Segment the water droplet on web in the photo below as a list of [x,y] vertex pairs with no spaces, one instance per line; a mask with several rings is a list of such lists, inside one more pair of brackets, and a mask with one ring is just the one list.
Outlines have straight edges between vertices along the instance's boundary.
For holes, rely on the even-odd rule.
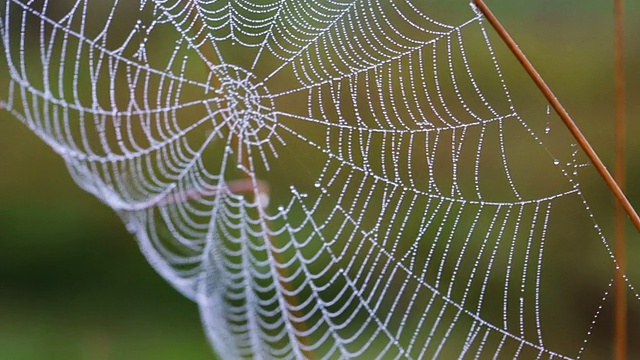
[[321,186],[320,182],[315,182],[314,185],[314,187],[319,188]]
[[551,111],[551,109],[550,105],[547,105],[546,114],[549,115],[550,115]]
[[559,165],[560,163],[561,162],[557,159],[554,159],[554,165]]
[[280,212],[284,212],[284,207],[281,205],[277,207],[277,210]]
[[551,128],[549,124],[547,124],[547,126],[545,128],[545,134],[549,134],[551,130]]

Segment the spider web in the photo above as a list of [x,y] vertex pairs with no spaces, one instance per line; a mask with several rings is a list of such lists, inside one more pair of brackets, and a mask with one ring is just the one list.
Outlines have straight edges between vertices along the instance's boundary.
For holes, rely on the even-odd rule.
[[[575,145],[550,141],[544,121],[526,120],[516,108],[482,17],[471,10],[446,12],[446,6],[402,0],[268,1],[122,1],[48,1],[6,0],[0,14],[3,63],[10,77],[1,104],[63,157],[75,181],[119,214],[154,268],[177,289],[198,304],[207,335],[220,357],[293,358],[392,358],[479,357],[579,358],[606,300],[614,261],[604,236],[577,180],[586,165]],[[546,300],[565,284],[544,271],[556,261],[567,262],[563,254],[545,250],[567,236],[563,216],[566,211],[581,213],[579,223],[603,249],[604,265],[592,269],[599,291],[589,302],[590,315],[579,330],[562,328],[566,320]]]

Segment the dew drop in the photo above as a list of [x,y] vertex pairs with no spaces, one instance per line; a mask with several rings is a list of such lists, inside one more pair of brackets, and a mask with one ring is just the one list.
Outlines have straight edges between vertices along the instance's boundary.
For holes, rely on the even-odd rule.
[[549,124],[547,124],[547,126],[545,128],[545,134],[549,134],[551,130],[551,128]]
[[284,207],[281,205],[277,207],[277,210],[280,212],[284,212]]
[[317,189],[318,188],[321,186],[320,182],[315,182],[314,185]]
[[550,105],[547,105],[546,114],[549,115],[550,115],[551,111],[551,109]]
[[560,161],[556,159],[554,161],[554,165],[559,165],[560,163]]

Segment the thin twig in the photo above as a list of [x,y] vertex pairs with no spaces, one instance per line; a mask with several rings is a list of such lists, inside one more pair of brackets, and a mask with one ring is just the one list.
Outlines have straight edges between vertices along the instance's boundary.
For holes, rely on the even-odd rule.
[[[296,296],[294,295],[292,285],[285,280],[289,275],[286,269],[282,267],[274,266],[278,274],[278,281],[282,289],[286,290],[283,295],[287,303],[291,305],[290,314],[286,314],[290,319],[297,332],[296,337],[301,344],[300,349],[304,356],[309,359],[315,359],[315,354],[303,348],[309,344],[309,341],[304,334],[308,329],[304,321],[296,321],[295,318],[302,319],[303,317],[300,311],[296,309],[300,304]],[[235,184],[237,192],[253,193],[254,201],[261,201],[255,198],[263,194],[269,196],[269,190],[268,185],[259,180],[255,180],[245,171],[244,176],[242,180],[233,181],[228,184]],[[193,23],[189,30],[206,38],[206,31],[199,31],[204,29],[204,24],[195,9],[189,12],[190,19]],[[212,47],[208,46],[202,50],[202,54],[210,64],[216,64],[220,63],[219,59]],[[278,247],[278,242],[268,231],[271,227],[270,221],[264,216],[266,240],[270,243]],[[280,253],[271,250],[271,246],[266,247],[277,264],[284,264],[285,262]],[[239,162],[246,169],[250,169],[247,155],[247,151],[243,151]],[[235,149],[240,149],[242,142],[237,135],[233,136],[232,143]],[[214,87],[221,88],[222,86],[220,79],[215,75],[212,80]],[[197,43],[205,39],[196,39]],[[191,0],[181,0],[186,3]],[[262,207],[258,211],[263,212]]]
[[[295,335],[300,344],[306,346],[310,344],[304,333],[308,330],[304,321],[296,321],[295,318],[302,319],[303,317],[302,313],[296,309],[300,304],[297,297],[293,294],[294,290],[292,286],[286,279],[289,275],[287,269],[281,266],[274,265],[278,275],[278,281],[281,287],[285,290],[282,294],[287,304],[291,305],[290,314],[290,319],[293,326],[297,332]],[[266,235],[266,240],[272,245],[279,246],[277,238],[274,238],[268,230],[271,229],[271,223],[267,217],[263,217],[263,222],[265,227],[263,230]],[[280,253],[276,251],[272,251],[271,246],[266,247],[274,260],[279,264],[285,264],[285,260]],[[300,350],[307,359],[315,359],[315,354],[301,346]],[[243,151],[241,161],[242,165],[245,169],[249,169],[247,151]],[[269,193],[259,193],[260,189],[260,181],[258,181],[257,189],[258,193],[252,191],[254,197],[254,201],[261,201],[256,198],[263,194],[269,196]],[[244,180],[239,180],[254,184],[254,180],[248,173],[244,172]],[[235,135],[233,142],[235,147],[242,146],[241,140]],[[258,204],[260,214],[264,211],[261,204]]]
[[589,158],[628,216],[631,220],[638,231],[640,232],[640,217],[632,206],[616,181],[609,172],[594,150],[565,109],[539,74],[520,49],[516,43],[482,0],[473,0],[474,4],[480,10],[515,56],[544,95],[556,112],[560,117],[579,145]]
[[[208,190],[188,190],[175,194],[169,194],[152,205],[157,206],[163,206],[171,204],[178,204],[193,200],[198,200],[218,194],[227,192],[235,194],[253,192],[254,190],[254,186],[253,182],[248,182],[244,179],[240,180],[233,180],[225,183],[224,187],[218,186]],[[257,193],[268,195],[269,193],[269,188],[266,182],[258,181],[257,184]]]
[[[623,38],[624,32],[623,21],[624,13],[623,0],[614,0],[615,38],[614,56],[615,60],[615,155],[614,176],[623,191],[624,190],[626,173],[625,158],[625,134],[626,130],[625,105],[624,44]],[[619,267],[615,273],[614,278],[615,314],[614,326],[615,360],[627,360],[627,353],[628,333],[626,288],[623,276],[626,266],[626,245],[624,209],[616,202],[615,207],[615,255]]]

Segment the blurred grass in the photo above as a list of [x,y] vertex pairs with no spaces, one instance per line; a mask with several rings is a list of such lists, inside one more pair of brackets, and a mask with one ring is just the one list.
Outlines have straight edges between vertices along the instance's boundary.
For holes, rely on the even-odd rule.
[[[72,183],[62,160],[20,123],[4,112],[0,112],[0,359],[209,359],[214,358],[201,329],[196,306],[172,289],[151,268],[115,214]],[[517,2],[502,0],[488,2],[554,90],[607,163],[612,164],[612,96],[613,82],[612,17],[609,3],[593,1],[564,1]],[[640,4],[627,1],[627,71],[629,82],[629,195],[634,205],[640,202],[640,166],[640,141],[635,140],[640,132],[640,105],[635,100],[640,92],[640,35],[640,24],[634,20],[640,16]],[[640,253],[638,237],[630,227],[630,247],[635,256]],[[600,202],[593,205],[606,213],[612,204],[606,193]]]

